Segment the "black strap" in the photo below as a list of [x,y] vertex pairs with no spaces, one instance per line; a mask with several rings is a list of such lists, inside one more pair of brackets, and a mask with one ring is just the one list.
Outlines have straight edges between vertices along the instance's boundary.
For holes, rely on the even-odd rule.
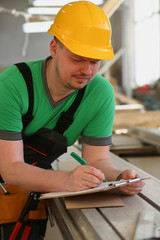
[[[30,69],[26,63],[22,62],[22,63],[15,64],[18,68],[22,75],[26,83],[28,91],[29,99],[29,105],[27,113],[23,116],[22,115],[23,126],[23,130],[25,129],[28,124],[32,121],[33,117],[33,112],[34,96],[33,87],[32,74]],[[78,91],[78,93],[74,101],[70,107],[66,112],[62,112],[62,113],[54,129],[57,132],[61,134],[63,134],[66,129],[72,124],[73,120],[74,113],[75,113],[83,97],[86,87],[84,87]]]
[[29,105],[28,110],[26,114],[22,116],[23,125],[23,129],[25,129],[28,124],[32,121],[33,117],[32,113],[33,113],[34,96],[33,89],[32,75],[31,71],[29,67],[26,63],[22,62],[23,63],[19,63],[15,64],[18,68],[22,75],[26,83],[28,92],[29,100]]
[[57,123],[54,129],[56,131],[61,134],[63,134],[66,129],[71,125],[74,119],[73,118],[74,114],[76,111],[83,97],[86,87],[85,85],[85,87],[78,91],[78,93],[74,101],[70,107],[66,112],[62,112],[60,118],[59,118]]

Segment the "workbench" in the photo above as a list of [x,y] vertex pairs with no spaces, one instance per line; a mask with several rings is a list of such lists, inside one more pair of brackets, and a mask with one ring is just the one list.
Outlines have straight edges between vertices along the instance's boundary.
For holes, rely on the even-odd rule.
[[[141,193],[135,196],[127,196],[117,192],[117,193],[124,202],[124,207],[83,209],[77,209],[67,210],[65,206],[63,198],[52,199],[52,207],[53,215],[60,231],[62,235],[65,240],[125,240],[129,240],[148,239],[155,236],[155,229],[160,226],[160,181],[153,177],[146,181],[146,185]],[[135,170],[139,172],[142,176],[150,176],[150,175],[119,157],[112,153],[110,153],[110,159],[116,166],[122,170],[130,168]],[[80,151],[75,145],[69,149],[67,156],[63,155],[61,160],[65,159],[70,158],[70,152],[74,151],[80,155]]]

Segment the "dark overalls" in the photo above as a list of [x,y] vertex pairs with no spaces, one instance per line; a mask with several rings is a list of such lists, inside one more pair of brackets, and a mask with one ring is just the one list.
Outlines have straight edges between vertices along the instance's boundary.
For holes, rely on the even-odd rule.
[[[24,160],[28,163],[40,167],[44,169],[51,169],[51,163],[61,155],[67,151],[67,139],[63,134],[66,130],[72,123],[74,119],[73,117],[83,97],[85,91],[85,87],[79,91],[76,98],[70,107],[67,111],[62,113],[54,129],[42,128],[32,135],[26,136],[23,132],[24,154]],[[30,196],[28,200],[29,204],[27,203],[17,223],[13,223],[3,224],[3,235],[4,240],[21,240],[19,239],[38,240],[43,239],[45,233],[47,220],[37,220],[31,221],[28,225],[28,222],[23,221],[24,216],[29,209],[28,205],[32,207],[37,208],[38,200],[40,193],[30,193]],[[34,94],[33,89],[32,74],[30,69],[27,64],[23,63],[18,63],[16,65],[23,76],[27,86],[29,98],[29,105],[27,113],[22,117],[23,125],[23,131],[32,120],[33,116]],[[33,195],[36,200],[37,197],[37,201],[33,202]]]

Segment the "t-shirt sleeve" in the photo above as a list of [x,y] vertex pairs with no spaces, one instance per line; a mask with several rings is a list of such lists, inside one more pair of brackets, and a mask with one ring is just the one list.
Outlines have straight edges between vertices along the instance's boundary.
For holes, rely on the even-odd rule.
[[92,118],[87,125],[83,131],[82,136],[82,141],[88,143],[92,145],[110,145],[112,142],[111,138],[112,134],[113,127],[113,123],[115,111],[115,100],[114,91],[112,86],[106,79],[105,81],[107,82],[105,87],[100,90],[99,97],[98,95],[95,103],[93,103],[96,107],[95,108],[95,113],[92,117]]
[[[19,138],[20,138],[20,134],[22,130],[22,117],[21,119],[24,110],[23,105],[25,96],[24,92],[26,87],[23,78],[16,68],[16,66],[11,66],[6,69],[0,74],[0,138],[3,139],[13,140]],[[22,93],[22,91],[24,95],[24,99]]]

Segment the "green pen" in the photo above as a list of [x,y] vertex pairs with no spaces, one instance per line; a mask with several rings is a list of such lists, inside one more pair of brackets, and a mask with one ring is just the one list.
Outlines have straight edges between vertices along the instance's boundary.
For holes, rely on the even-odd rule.
[[[88,165],[84,159],[83,159],[78,155],[74,152],[72,152],[71,155],[74,159],[78,161],[81,165],[85,165],[88,166]],[[105,179],[102,181],[107,182],[107,180]]]

